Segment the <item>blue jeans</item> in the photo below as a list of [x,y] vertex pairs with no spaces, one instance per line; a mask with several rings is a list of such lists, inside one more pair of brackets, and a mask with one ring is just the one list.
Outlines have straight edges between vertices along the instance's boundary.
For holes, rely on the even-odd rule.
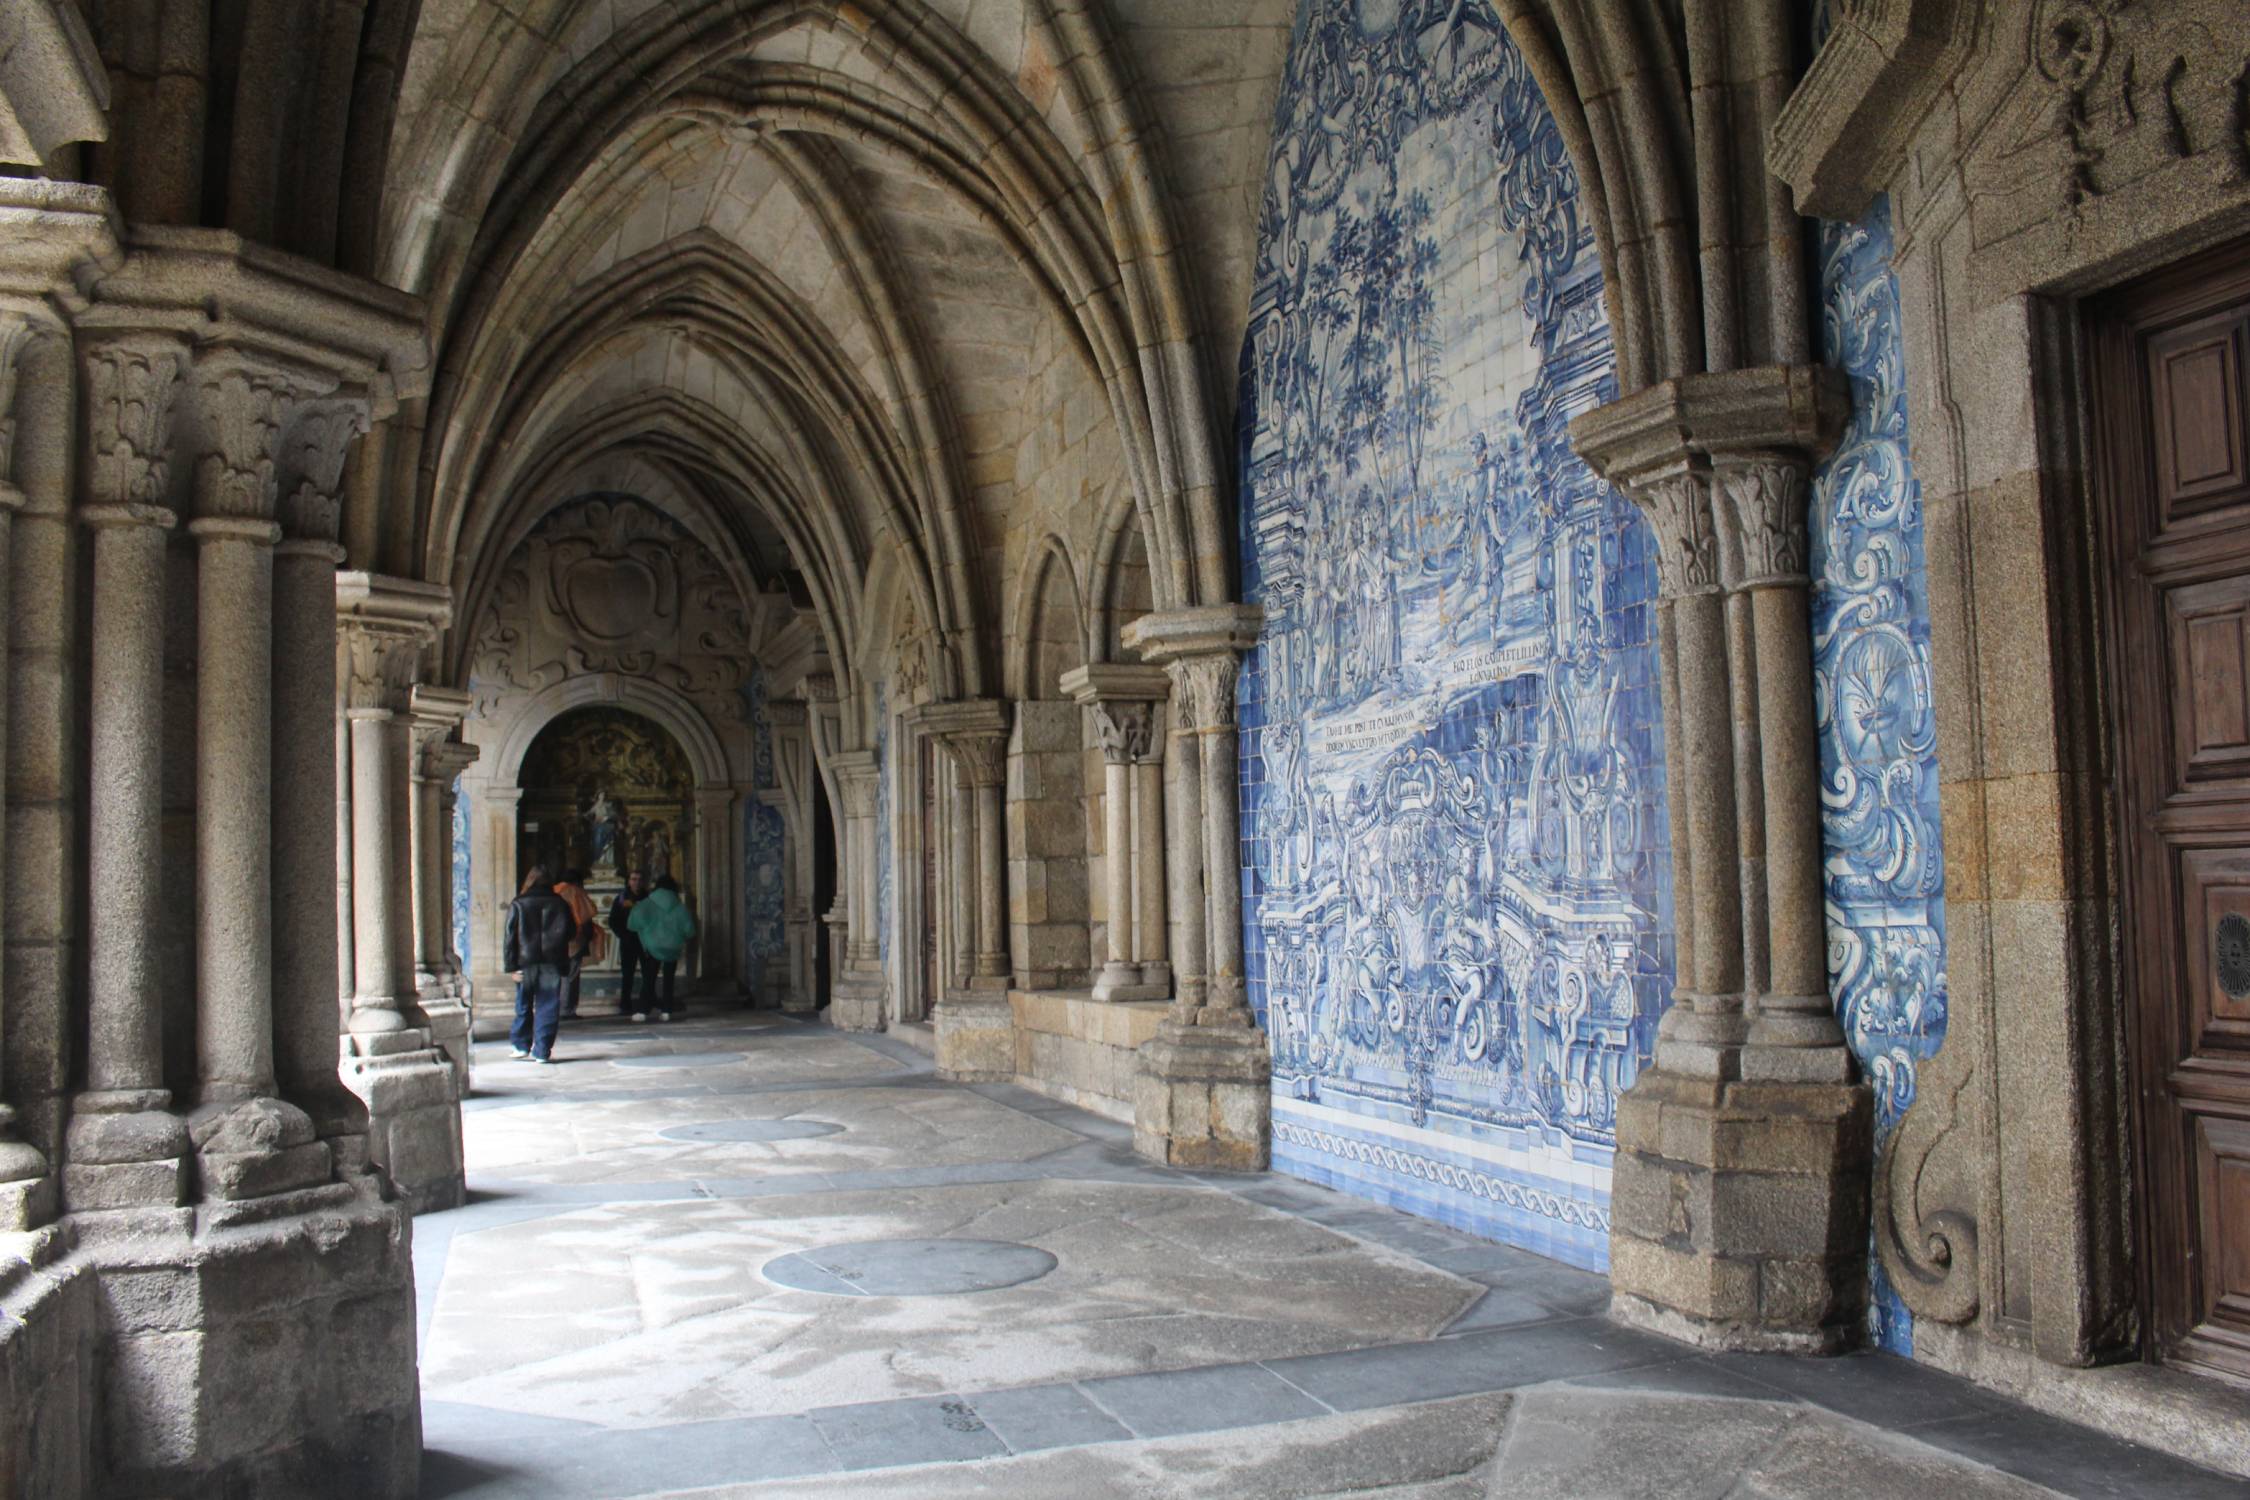
[[523,969],[517,992],[514,1024],[511,1031],[511,1040],[517,1050],[530,1052],[541,1060],[550,1057],[558,1027],[563,973],[561,966],[549,964],[530,964]]

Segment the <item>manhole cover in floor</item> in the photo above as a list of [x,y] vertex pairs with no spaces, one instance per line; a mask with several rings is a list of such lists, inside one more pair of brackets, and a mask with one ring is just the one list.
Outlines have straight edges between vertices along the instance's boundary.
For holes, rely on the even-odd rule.
[[1003,1288],[1040,1278],[1055,1268],[1058,1260],[1045,1250],[1019,1243],[960,1239],[895,1239],[854,1243],[785,1255],[765,1264],[761,1272],[769,1281],[796,1289],[846,1296],[917,1296],[959,1294]]
[[712,1051],[680,1054],[663,1054],[611,1059],[614,1065],[628,1067],[661,1068],[696,1068],[718,1066],[742,1061],[745,1054],[738,1051]]
[[661,1137],[670,1141],[703,1143],[765,1142],[822,1137],[840,1133],[845,1127],[825,1121],[792,1119],[751,1119],[676,1126],[659,1132]]

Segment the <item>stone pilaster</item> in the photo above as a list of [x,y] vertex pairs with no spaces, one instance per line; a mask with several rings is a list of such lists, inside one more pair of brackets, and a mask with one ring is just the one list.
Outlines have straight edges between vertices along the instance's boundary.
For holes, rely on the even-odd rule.
[[1168,850],[1172,909],[1200,913],[1200,924],[1181,922],[1179,997],[1157,1036],[1141,1048],[1135,1098],[1135,1149],[1155,1160],[1201,1169],[1263,1170],[1270,1159],[1271,1055],[1248,1004],[1244,979],[1238,835],[1238,752],[1234,691],[1241,653],[1254,643],[1264,616],[1253,606],[1226,605],[1147,615],[1127,628],[1125,644],[1170,675],[1173,717],[1190,749],[1175,743],[1175,758],[1189,760],[1176,785],[1193,786],[1195,805],[1174,816]]
[[1152,753],[1164,701],[1170,694],[1170,682],[1162,667],[1102,663],[1063,674],[1062,690],[1086,709],[1104,761],[1104,883],[1108,948],[1094,987],[1095,998],[1122,1002],[1171,998],[1169,965],[1163,959],[1161,872],[1164,858],[1160,758]]
[[[0,303],[0,754],[8,741],[6,716],[11,702],[8,679],[10,650],[5,635],[11,616],[13,522],[26,497],[13,480],[18,380],[24,357],[35,341],[49,334],[44,320]],[[32,1229],[53,1215],[56,1195],[45,1155],[22,1137],[15,1108],[0,1093],[0,1233]],[[4,820],[0,820],[0,869],[5,865]],[[5,1019],[6,995],[0,992],[0,1019]],[[0,910],[4,910],[6,893],[0,890]],[[0,1078],[5,1078],[4,1058],[0,1058]],[[4,1047],[4,1028],[0,1028],[0,1047]]]
[[1841,427],[1849,399],[1841,376],[1824,369],[1768,368],[1695,376],[1661,384],[1579,418],[1573,436],[1591,465],[1640,504],[1658,540],[1663,701],[1673,841],[1677,974],[1674,1002],[1660,1025],[1656,1059],[1620,1101],[1612,1202],[1612,1308],[1616,1316],[1715,1347],[1829,1351],[1851,1343],[1860,1325],[1865,1301],[1870,1094],[1858,1084],[1826,991],[1817,756],[1806,591],[1806,493],[1811,470]]
[[[344,1080],[368,1105],[371,1157],[418,1212],[458,1205],[464,1195],[459,1109],[464,1069],[435,1034],[413,983],[415,932],[412,868],[412,763],[420,653],[450,617],[450,594],[440,586],[359,572],[344,572],[337,576],[341,694],[349,732],[350,854],[354,974],[342,1059]],[[424,721],[444,716],[425,699]],[[464,1055],[467,1041],[453,1038]]]

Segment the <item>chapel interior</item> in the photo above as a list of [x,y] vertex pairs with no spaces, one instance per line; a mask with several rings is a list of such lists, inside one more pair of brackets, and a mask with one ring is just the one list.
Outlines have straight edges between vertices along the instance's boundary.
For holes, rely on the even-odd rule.
[[[2250,1466],[2250,0],[0,0],[0,1341],[0,1497],[1210,1497],[2244,1497]],[[595,914],[550,1057],[528,1056],[519,905],[567,874]],[[640,876],[694,919],[659,1001],[630,914]]]

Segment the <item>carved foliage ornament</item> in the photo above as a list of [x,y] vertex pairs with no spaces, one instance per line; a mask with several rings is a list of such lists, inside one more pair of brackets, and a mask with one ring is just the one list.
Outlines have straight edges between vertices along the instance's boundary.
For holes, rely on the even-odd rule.
[[1727,555],[1737,571],[1736,586],[1806,582],[1809,564],[1807,517],[1808,477],[1804,463],[1776,456],[1726,464],[1719,470],[1719,487],[1726,501]]
[[39,330],[28,318],[0,310],[0,497],[10,493],[13,447],[16,431],[15,405],[20,361],[39,336]]
[[1165,665],[1174,687],[1175,704],[1182,716],[1182,726],[1206,731],[1232,728],[1235,722],[1235,689],[1240,666],[1239,657],[1230,649],[1175,658]]
[[159,339],[123,339],[95,345],[85,353],[91,457],[90,487],[94,503],[113,506],[162,504],[169,485],[168,448],[179,385],[187,363],[185,349],[172,341]]
[[1005,784],[1007,737],[1005,731],[960,732],[945,736],[944,742],[956,758],[970,784],[975,787],[989,787]]
[[347,708],[361,712],[402,710],[417,678],[424,633],[420,629],[346,618],[340,627]]
[[1708,475],[1684,471],[1631,487],[1629,492],[1646,514],[1656,535],[1660,595],[1666,599],[1713,591],[1719,586],[1718,557]]
[[1092,705],[1092,721],[1098,745],[1107,763],[1120,764],[1147,757],[1154,706],[1146,700],[1099,701]]
[[340,523],[342,475],[352,443],[370,429],[367,409],[360,401],[338,400],[308,404],[300,408],[287,438],[285,475],[296,483],[283,502],[282,518],[286,535],[294,540],[335,541]]
[[233,360],[219,360],[196,374],[210,446],[198,464],[198,511],[205,517],[264,519],[273,515],[281,428],[287,404],[297,392],[286,375]]

